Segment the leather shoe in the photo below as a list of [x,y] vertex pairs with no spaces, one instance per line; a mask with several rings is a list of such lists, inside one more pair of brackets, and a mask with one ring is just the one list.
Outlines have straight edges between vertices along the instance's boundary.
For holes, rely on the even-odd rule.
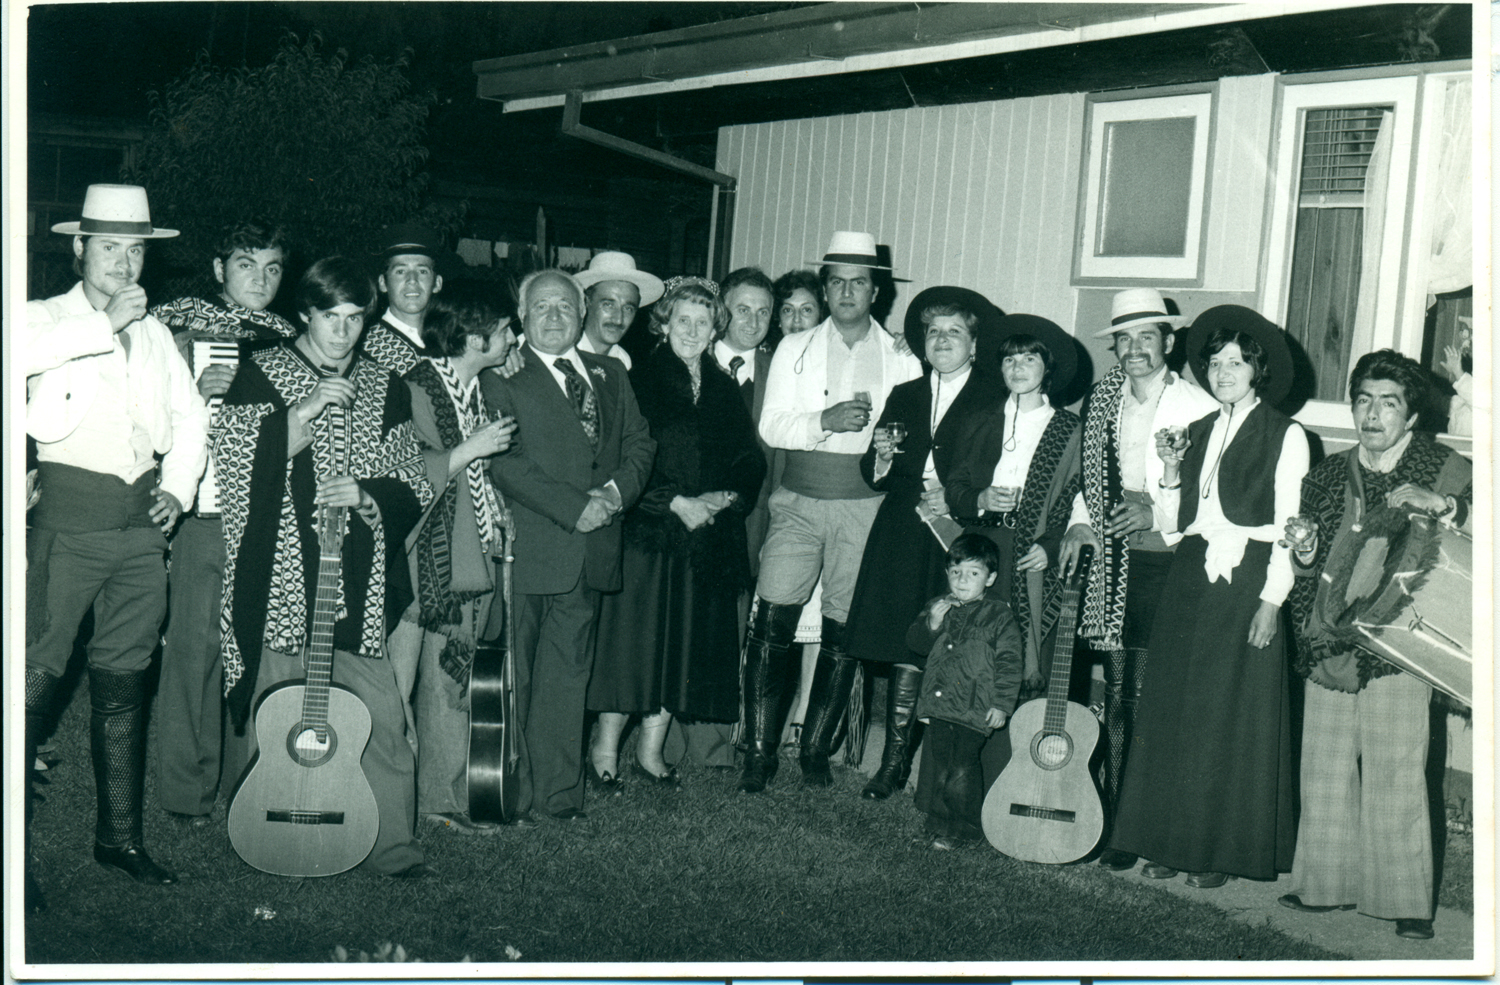
[[494,822],[474,820],[465,812],[437,812],[433,813],[424,813],[420,816],[424,822],[434,827],[466,835],[490,836],[498,833],[500,826]]
[[570,807],[562,810],[551,815],[554,820],[562,822],[571,822],[584,821],[588,819],[587,813],[581,809]]
[[623,780],[612,772],[608,771],[600,772],[590,760],[587,764],[586,776],[589,784],[607,795],[618,797],[622,795],[624,790]]
[[1278,903],[1283,906],[1300,912],[1315,913],[1326,913],[1336,911],[1346,911],[1355,909],[1355,904],[1329,905],[1311,905],[1303,903],[1298,895],[1292,894],[1287,894],[1278,898]]
[[638,763],[632,763],[631,772],[634,777],[655,786],[675,789],[681,787],[681,781],[679,773],[676,767],[670,767],[665,775],[657,775]]
[[1434,931],[1432,921],[1428,919],[1397,919],[1396,924],[1396,935],[1404,938],[1423,940],[1434,938]]
[[1221,887],[1233,877],[1225,873],[1217,872],[1199,872],[1189,874],[1185,880],[1185,885],[1193,888],[1208,889]]
[[101,864],[119,870],[136,881],[148,885],[170,885],[177,882],[176,875],[156,864],[141,846],[133,845],[111,847],[95,844],[94,857]]
[[1099,866],[1109,871],[1124,871],[1133,868],[1139,859],[1138,855],[1107,847],[1098,859]]
[[1149,862],[1141,868],[1141,875],[1147,878],[1161,880],[1174,878],[1180,871],[1156,862]]
[[169,810],[164,812],[177,824],[190,830],[199,830],[209,827],[212,823],[212,817],[208,814],[186,814]]

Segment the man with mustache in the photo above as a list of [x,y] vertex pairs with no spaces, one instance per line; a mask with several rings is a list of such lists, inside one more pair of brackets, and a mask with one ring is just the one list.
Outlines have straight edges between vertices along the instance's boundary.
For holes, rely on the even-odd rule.
[[1351,643],[1339,625],[1329,625],[1323,613],[1342,611],[1346,587],[1324,572],[1344,569],[1392,514],[1425,513],[1456,528],[1466,525],[1473,501],[1472,463],[1414,429],[1429,394],[1427,374],[1416,361],[1389,349],[1361,356],[1352,371],[1349,390],[1357,447],[1325,458],[1303,479],[1301,515],[1314,523],[1309,537],[1287,525],[1298,576],[1289,599],[1298,644],[1294,670],[1306,677],[1301,774],[1301,816],[1291,876],[1292,892],[1278,899],[1286,907],[1311,914],[1353,909],[1370,916],[1394,921],[1396,935],[1413,939],[1432,938],[1434,869],[1426,778],[1431,686]]
[[[66,294],[28,304],[23,353],[27,377],[27,431],[37,442],[40,499],[29,516],[26,602],[26,743],[22,750],[29,776],[84,614],[92,607],[96,626],[88,646],[91,750],[98,793],[94,859],[148,885],[171,885],[177,876],[152,860],[142,844],[147,676],[166,607],[165,539],[194,498],[207,459],[208,411],[167,328],[147,312],[146,293],[139,285],[148,240],[176,237],[179,232],[152,226],[145,188],[129,185],[92,185],[87,190],[81,221],[55,224],[51,230],[71,236],[79,282]],[[26,906],[34,911],[44,904],[28,872]]]
[[[169,573],[170,617],[165,633],[157,697],[158,800],[171,817],[192,828],[208,826],[220,782],[222,734],[222,662],[220,658],[219,612],[225,556],[214,466],[210,457],[194,509],[185,514],[172,540],[172,563]],[[278,293],[289,253],[284,229],[266,220],[254,219],[231,224],[223,232],[213,258],[213,275],[221,289],[206,297],[187,296],[153,308],[151,313],[166,325],[196,376],[198,392],[213,410],[234,379],[237,363],[209,363],[206,346],[217,343],[244,359],[250,351],[297,334],[290,322],[267,309]],[[227,756],[230,770],[243,765],[243,754]],[[226,791],[238,779],[230,775]]]
[[637,269],[634,258],[622,252],[604,251],[592,257],[588,268],[577,275],[576,280],[584,287],[587,309],[582,336],[578,342],[579,349],[619,359],[628,370],[633,365],[630,356],[619,343],[633,323],[639,308],[652,304],[664,294],[664,283],[653,275]]
[[867,537],[883,496],[865,482],[859,464],[872,439],[872,423],[877,420],[893,387],[921,375],[920,363],[870,315],[879,292],[874,273],[889,270],[869,233],[839,231],[818,264],[831,316],[812,330],[784,340],[772,357],[759,424],[760,437],[771,447],[787,449],[781,485],[769,498],[770,524],[762,549],[756,593],[761,601],[747,635],[744,680],[747,751],[740,788],[745,793],[761,793],[775,773],[780,698],[799,613],[822,576],[822,645],[811,688],[799,759],[805,785],[825,787],[833,783],[828,759],[835,730],[846,708],[857,662],[843,650],[845,625]]
[[[1138,288],[1120,292],[1113,298],[1110,324],[1094,337],[1111,337],[1118,363],[1095,385],[1083,407],[1082,489],[1075,498],[1069,528],[1062,541],[1060,563],[1066,577],[1073,572],[1083,544],[1095,548],[1078,632],[1105,653],[1106,670],[1104,783],[1108,810],[1112,814],[1145,670],[1152,620],[1180,533],[1164,534],[1156,525],[1150,505],[1164,470],[1152,437],[1162,428],[1183,427],[1217,410],[1217,401],[1188,379],[1169,370],[1165,360],[1185,319],[1169,312],[1165,301],[1156,289]],[[1125,870],[1137,863],[1136,855],[1106,848],[1099,863],[1110,870]]]

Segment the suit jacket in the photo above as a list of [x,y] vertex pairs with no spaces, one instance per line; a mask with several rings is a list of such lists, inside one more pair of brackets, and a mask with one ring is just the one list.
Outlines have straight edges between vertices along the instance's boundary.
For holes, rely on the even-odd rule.
[[768,498],[778,485],[783,457],[775,449],[771,448],[759,434],[758,429],[773,352],[761,346],[754,351],[754,380],[740,385],[740,390],[752,420],[757,427],[757,441],[767,463],[767,470],[754,505],[746,519],[747,546],[752,576],[758,575],[760,549],[768,532],[769,520]]
[[509,380],[490,370],[482,374],[482,389],[489,406],[500,414],[514,416],[518,423],[517,440],[506,453],[493,457],[489,471],[498,489],[507,497],[516,520],[516,559],[513,570],[515,591],[525,594],[563,594],[573,589],[581,576],[590,589],[615,592],[621,588],[621,527],[618,520],[583,536],[574,528],[588,502],[588,490],[615,482],[626,510],[639,498],[650,472],[656,448],[621,362],[579,350],[599,407],[600,437],[598,448],[592,447],[571,404],[544,361],[554,359],[527,347],[525,366]]

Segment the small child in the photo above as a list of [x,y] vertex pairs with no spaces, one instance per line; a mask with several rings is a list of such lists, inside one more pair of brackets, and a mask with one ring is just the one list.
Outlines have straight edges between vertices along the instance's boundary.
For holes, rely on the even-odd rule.
[[948,594],[931,600],[908,629],[907,644],[913,651],[929,653],[916,715],[927,725],[915,805],[926,814],[925,831],[934,837],[931,848],[948,849],[981,840],[982,785],[980,751],[993,730],[1003,727],[1016,702],[1022,677],[1022,640],[1007,602],[984,595],[996,579],[1000,561],[995,543],[983,535],[965,534],[954,541],[947,555]]

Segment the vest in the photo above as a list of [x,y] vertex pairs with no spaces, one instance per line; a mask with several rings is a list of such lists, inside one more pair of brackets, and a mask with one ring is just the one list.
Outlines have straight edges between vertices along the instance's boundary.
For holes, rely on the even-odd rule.
[[[1218,493],[1223,514],[1231,523],[1245,527],[1262,526],[1276,522],[1274,506],[1275,487],[1274,474],[1286,433],[1292,421],[1262,401],[1253,408],[1223,454],[1218,467]],[[1215,412],[1189,425],[1190,447],[1183,461],[1181,472],[1182,492],[1179,509],[1178,530],[1186,530],[1196,517],[1210,434],[1217,417]]]

